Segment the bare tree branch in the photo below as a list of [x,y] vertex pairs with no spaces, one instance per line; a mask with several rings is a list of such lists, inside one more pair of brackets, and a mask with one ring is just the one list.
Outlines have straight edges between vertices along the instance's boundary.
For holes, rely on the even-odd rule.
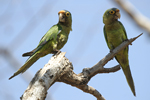
[[138,25],[142,28],[145,29],[150,35],[150,21],[147,17],[143,15],[138,11],[136,9],[128,0],[111,0],[113,1],[118,4],[118,5],[122,7],[123,10],[129,14],[129,15],[137,24]]
[[85,75],[85,77],[82,73],[78,74],[75,74],[71,68],[69,72],[68,70],[68,73],[67,73],[61,77],[61,78],[56,81],[61,82],[63,82],[72,86],[76,87],[80,89],[84,92],[89,93],[96,97],[97,99],[98,100],[105,100],[105,99],[97,90],[92,87],[87,85],[87,83],[88,83],[90,79]]
[[120,51],[126,47],[130,44],[136,39],[143,34],[143,33],[138,36],[129,40],[125,41],[117,47],[111,52],[105,56],[102,60],[100,60],[97,64],[90,68],[84,68],[82,72],[78,74],[75,74],[73,71],[73,66],[71,62],[65,57],[65,53],[63,52],[57,55],[54,55],[46,65],[42,69],[37,72],[35,76],[30,83],[27,89],[21,98],[23,100],[43,100],[45,99],[47,94],[47,90],[56,82],[63,82],[70,85],[78,88],[87,93],[89,93],[96,97],[97,99],[98,100],[105,100],[105,99],[97,90],[92,87],[87,85],[87,84],[93,76],[94,77],[96,74],[101,73],[106,73],[115,72],[119,70],[120,68],[120,66],[118,65],[114,67],[110,68],[104,68],[103,66],[110,60]]
[[142,32],[141,34],[136,37],[132,38],[129,40],[125,41],[117,47],[111,52],[108,54],[101,60],[95,65],[87,70],[90,71],[87,73],[90,73],[86,76],[91,77],[97,74],[98,73],[105,73],[114,72],[120,69],[118,68],[120,67],[116,66],[111,68],[103,68],[104,65],[116,55],[116,53],[117,53],[126,47],[130,44],[133,44],[131,43],[143,34]]

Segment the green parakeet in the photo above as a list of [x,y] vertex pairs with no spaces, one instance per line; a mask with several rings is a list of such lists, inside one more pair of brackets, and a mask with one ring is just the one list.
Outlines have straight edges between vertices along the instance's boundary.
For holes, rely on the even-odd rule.
[[10,79],[19,74],[24,72],[35,62],[41,57],[42,57],[48,54],[56,54],[66,43],[68,39],[68,34],[69,36],[70,31],[72,31],[72,17],[70,12],[66,10],[62,10],[58,12],[59,17],[59,21],[56,25],[52,26],[42,38],[39,43],[39,44],[35,49],[30,52],[25,53],[22,55],[23,57],[28,56],[30,56],[25,63],[18,71],[14,73],[15,74],[8,79]]
[[[120,18],[120,16],[119,9],[115,8],[113,8],[106,10],[106,11],[103,16],[103,23],[105,24],[104,27],[104,34],[106,42],[110,50],[111,51],[118,46],[123,42],[126,40],[127,40],[127,35],[125,29],[123,25],[119,20],[118,22],[118,18]],[[129,65],[128,54],[128,47],[126,47],[126,48],[122,50],[118,53],[116,54],[115,58],[121,66],[124,73],[129,86],[130,86],[131,89],[134,95],[135,96],[136,96],[134,83],[133,80],[130,69]]]

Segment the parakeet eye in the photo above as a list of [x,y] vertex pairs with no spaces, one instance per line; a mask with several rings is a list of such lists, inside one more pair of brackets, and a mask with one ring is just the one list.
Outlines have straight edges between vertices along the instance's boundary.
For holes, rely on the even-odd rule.
[[68,12],[66,12],[66,16],[69,17],[70,15],[70,13]]
[[111,14],[114,14],[116,12],[112,10],[108,12]]

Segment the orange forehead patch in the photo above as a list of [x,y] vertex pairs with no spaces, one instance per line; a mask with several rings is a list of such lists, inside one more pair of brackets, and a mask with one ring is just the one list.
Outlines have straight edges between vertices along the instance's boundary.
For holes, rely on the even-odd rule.
[[61,13],[66,13],[64,12],[66,11],[62,10],[58,12],[58,14]]
[[119,12],[121,10],[117,9],[116,8],[116,12]]

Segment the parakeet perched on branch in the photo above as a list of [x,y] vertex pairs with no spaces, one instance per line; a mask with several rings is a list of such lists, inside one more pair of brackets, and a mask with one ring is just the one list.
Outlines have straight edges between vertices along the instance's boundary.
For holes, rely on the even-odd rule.
[[[111,51],[118,46],[123,42],[126,40],[127,40],[127,35],[125,29],[123,25],[119,20],[118,22],[118,18],[120,18],[120,14],[119,9],[115,8],[113,8],[106,10],[106,11],[103,16],[103,23],[105,24],[104,27],[104,33],[105,39],[109,49],[111,50],[109,51]],[[117,54],[116,55],[115,57],[118,62],[121,66],[124,73],[129,86],[130,86],[131,89],[134,95],[135,96],[136,96],[134,83],[133,80],[130,69],[129,65],[128,54],[128,47],[126,47],[126,48],[122,50]]]
[[72,17],[70,12],[66,10],[62,10],[58,12],[59,17],[59,21],[56,25],[52,26],[42,38],[39,43],[39,44],[35,49],[30,52],[25,53],[22,55],[23,57],[28,56],[30,56],[25,63],[18,71],[14,73],[15,74],[8,79],[10,79],[19,74],[24,72],[34,63],[41,57],[42,57],[48,54],[56,54],[66,43],[68,39],[69,34],[72,29]]

